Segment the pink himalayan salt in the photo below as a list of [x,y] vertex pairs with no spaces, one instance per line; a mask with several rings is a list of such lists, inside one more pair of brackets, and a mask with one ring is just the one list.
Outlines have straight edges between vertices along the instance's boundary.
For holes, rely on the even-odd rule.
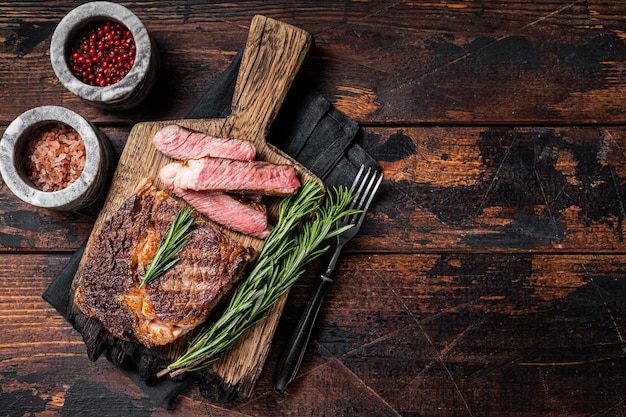
[[62,190],[74,182],[82,173],[85,163],[85,148],[82,138],[74,129],[62,123],[55,123],[42,126],[35,130],[28,140],[24,152],[23,161],[27,176],[36,187],[43,191],[50,192]]

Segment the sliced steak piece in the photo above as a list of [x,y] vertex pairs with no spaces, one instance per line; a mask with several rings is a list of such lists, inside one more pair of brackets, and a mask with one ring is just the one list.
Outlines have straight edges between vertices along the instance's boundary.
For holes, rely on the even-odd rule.
[[189,130],[177,125],[168,125],[157,132],[153,138],[153,142],[158,150],[169,157],[180,160],[193,159],[197,159],[205,157],[215,157],[249,161],[255,158],[256,150],[252,142],[246,140],[234,139],[220,138]]
[[220,191],[284,196],[291,194],[299,188],[300,184],[295,168],[291,165],[277,164],[261,161],[240,161],[217,158],[204,158],[178,162],[174,162],[161,167],[160,176],[165,183],[170,184],[177,188],[201,191]]
[[265,205],[251,200],[244,196],[237,196],[218,191],[199,191],[168,187],[173,193],[182,198],[199,212],[205,215],[210,219],[220,224],[229,229],[248,235],[263,239],[269,234],[271,228],[268,224],[267,211]]
[[88,317],[97,318],[112,335],[123,340],[137,341],[148,347],[167,344],[191,330],[204,321],[221,296],[240,278],[246,265],[253,257],[252,249],[239,243],[199,216],[187,243],[178,253],[179,262],[159,277],[140,288],[144,270],[154,256],[160,241],[183,204],[163,191],[157,191],[152,182],[148,181],[104,223],[100,232],[88,247],[83,269],[74,294],[74,304]]

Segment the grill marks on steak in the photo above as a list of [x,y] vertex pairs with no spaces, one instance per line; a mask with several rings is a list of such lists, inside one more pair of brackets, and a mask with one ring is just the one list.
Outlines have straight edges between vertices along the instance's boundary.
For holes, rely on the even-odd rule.
[[277,164],[261,161],[241,161],[218,158],[203,158],[171,163],[161,168],[160,176],[163,181],[177,188],[196,190],[229,191],[233,192],[283,196],[292,194],[299,188],[300,182],[293,166]]
[[193,159],[197,159],[205,157],[215,157],[249,161],[254,159],[256,154],[256,150],[253,144],[248,140],[220,138],[189,130],[177,125],[168,125],[157,132],[153,138],[153,142],[158,150],[164,154],[178,160]]
[[239,243],[199,217],[187,243],[178,253],[179,262],[164,274],[140,289],[139,285],[143,277],[143,265],[147,265],[154,256],[161,238],[166,232],[182,204],[164,191],[157,191],[151,181],[147,181],[103,225],[102,229],[89,248],[81,276],[74,295],[74,303],[88,317],[96,317],[112,335],[121,339],[140,342],[148,347],[167,344],[191,330],[204,321],[221,296],[240,278],[246,265],[252,258],[252,249]]

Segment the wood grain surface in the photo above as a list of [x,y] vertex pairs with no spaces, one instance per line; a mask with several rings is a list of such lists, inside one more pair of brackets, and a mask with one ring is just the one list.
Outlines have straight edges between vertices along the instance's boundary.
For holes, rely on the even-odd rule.
[[[0,24],[7,54],[0,64],[0,72],[7,74],[30,74],[26,77],[3,77],[3,100],[14,102],[1,117],[9,122],[22,110],[52,101],[79,108],[84,116],[99,122],[181,119],[244,43],[251,18],[256,14],[269,16],[305,29],[315,38],[311,58],[301,75],[351,116],[363,123],[494,123],[531,124],[560,123],[565,120],[580,123],[622,123],[626,117],[621,101],[625,82],[619,75],[625,52],[622,38],[626,20],[619,3],[610,0],[582,1],[545,0],[533,3],[519,0],[491,3],[470,0],[451,3],[372,0],[366,1],[303,1],[290,4],[275,1],[246,1],[239,5],[173,1],[139,2],[132,8],[156,40],[164,61],[163,81],[146,104],[130,112],[108,113],[85,106],[55,80],[48,56],[49,38],[58,22],[77,2],[48,2],[45,13],[37,2],[15,1],[0,3]],[[41,84],[47,88],[42,95]]]
[[348,246],[337,267],[334,285],[324,303],[299,375],[283,397],[271,391],[274,366],[301,313],[323,260],[311,267],[290,293],[250,399],[225,403],[203,397],[195,386],[178,397],[172,410],[163,410],[105,359],[89,363],[81,337],[40,296],[92,230],[104,200],[84,211],[66,213],[37,209],[20,202],[0,181],[0,415],[132,416],[245,416],[612,417],[626,415],[626,247],[624,241],[626,178],[626,108],[624,104],[626,56],[626,5],[613,1],[396,1],[253,1],[229,2],[159,1],[123,2],[141,18],[160,48],[163,66],[158,85],[147,102],[129,112],[107,112],[89,106],[64,90],[54,76],[49,60],[49,40],[56,24],[78,1],[0,2],[0,134],[19,113],[41,104],[61,104],[92,120],[111,140],[119,158],[136,123],[182,119],[246,43],[252,16],[262,14],[310,32],[314,41],[295,81],[311,84],[364,129],[357,142],[382,164],[385,180],[359,235]]

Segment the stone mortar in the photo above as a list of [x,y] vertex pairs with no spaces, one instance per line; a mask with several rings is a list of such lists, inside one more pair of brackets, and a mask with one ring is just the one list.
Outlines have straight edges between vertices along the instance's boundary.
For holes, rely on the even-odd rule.
[[[95,126],[76,113],[66,108],[57,106],[42,106],[28,110],[16,118],[7,128],[0,142],[0,171],[4,181],[11,191],[19,198],[28,203],[38,207],[61,210],[77,210],[89,206],[102,196],[106,189],[114,163],[114,153],[108,138],[101,134]],[[76,130],[84,142],[86,155],[85,165],[81,176],[73,183],[64,189],[53,192],[44,192],[35,187],[27,177],[21,160],[24,148],[30,135],[39,127],[53,122],[62,122]]]
[[[50,57],[53,69],[60,82],[72,93],[97,107],[109,110],[124,110],[135,106],[145,99],[157,80],[160,67],[160,60],[157,48],[147,30],[138,17],[125,7],[111,2],[99,1],[84,4],[72,10],[60,21],[53,34],[50,47]],[[92,86],[84,83],[75,77],[68,65],[66,56],[69,45],[74,35],[89,23],[103,20],[112,20],[122,24],[131,31],[136,47],[136,55],[134,64],[130,71],[121,81],[106,87]]]

